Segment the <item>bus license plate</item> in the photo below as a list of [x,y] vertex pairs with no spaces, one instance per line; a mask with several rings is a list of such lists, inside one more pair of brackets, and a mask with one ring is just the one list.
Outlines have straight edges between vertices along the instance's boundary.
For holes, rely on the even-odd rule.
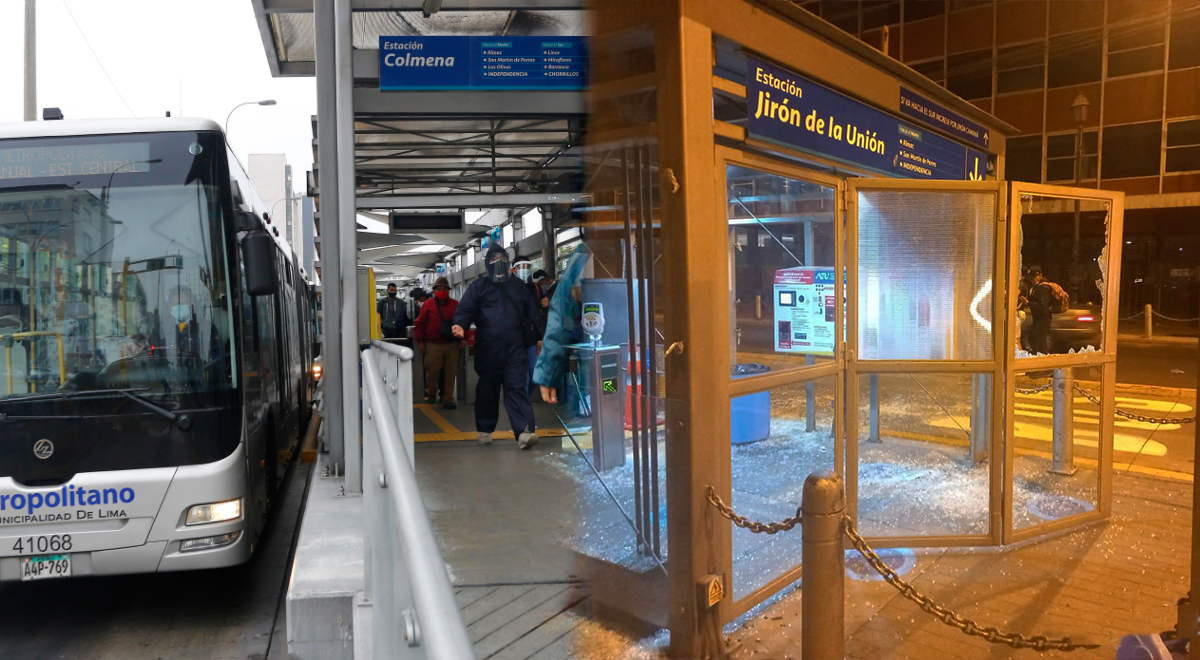
[[56,554],[27,557],[22,557],[22,581],[27,581],[41,579],[66,577],[71,575],[71,554]]

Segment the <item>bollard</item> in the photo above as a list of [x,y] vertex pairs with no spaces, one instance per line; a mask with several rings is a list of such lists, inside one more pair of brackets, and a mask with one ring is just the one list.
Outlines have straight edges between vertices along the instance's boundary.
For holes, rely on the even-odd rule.
[[1068,368],[1054,369],[1052,385],[1053,397],[1053,462],[1050,472],[1068,476],[1075,474],[1078,468],[1073,464],[1073,431],[1074,399],[1075,393],[1073,375]]
[[1144,308],[1144,334],[1147,339],[1152,339],[1153,335],[1152,328],[1152,317],[1153,313],[1151,304],[1147,303]]
[[804,484],[802,498],[802,564],[804,573],[802,603],[801,657],[807,660],[842,660],[844,656],[844,601],[845,551],[843,521],[846,503],[841,476],[833,472],[819,472],[808,476]]

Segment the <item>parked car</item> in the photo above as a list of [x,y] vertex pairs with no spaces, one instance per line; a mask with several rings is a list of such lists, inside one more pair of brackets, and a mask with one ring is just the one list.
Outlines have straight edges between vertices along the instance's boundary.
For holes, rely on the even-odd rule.
[[[1065,312],[1053,314],[1050,332],[1051,351],[1057,353],[1066,353],[1072,348],[1077,351],[1090,345],[1100,350],[1102,338],[1102,327],[1101,306],[1096,304],[1082,303],[1072,303]],[[1031,330],[1032,320],[1031,316],[1026,316],[1021,332],[1023,344],[1027,344],[1027,339]]]

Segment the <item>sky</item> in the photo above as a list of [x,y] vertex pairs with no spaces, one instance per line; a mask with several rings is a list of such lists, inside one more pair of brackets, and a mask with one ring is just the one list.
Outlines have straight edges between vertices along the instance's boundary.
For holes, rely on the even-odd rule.
[[[249,153],[284,153],[301,181],[312,165],[311,116],[317,111],[314,78],[272,78],[250,0],[37,0],[37,103],[39,120],[42,107],[60,107],[66,119],[147,117],[182,116],[210,118],[222,124],[230,110],[240,102],[275,98],[276,106],[245,106],[234,113],[229,123],[229,140],[244,164]],[[0,39],[0,89],[11,91],[0,95],[0,122],[18,122],[23,120],[23,32],[25,0],[0,0],[0,26],[5,26],[6,39]]]

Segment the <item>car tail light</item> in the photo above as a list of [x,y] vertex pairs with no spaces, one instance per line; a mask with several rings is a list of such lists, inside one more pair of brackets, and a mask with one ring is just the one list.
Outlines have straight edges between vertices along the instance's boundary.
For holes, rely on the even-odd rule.
[[1078,320],[1082,322],[1090,322],[1095,320],[1093,316],[1080,316],[1079,315]]

